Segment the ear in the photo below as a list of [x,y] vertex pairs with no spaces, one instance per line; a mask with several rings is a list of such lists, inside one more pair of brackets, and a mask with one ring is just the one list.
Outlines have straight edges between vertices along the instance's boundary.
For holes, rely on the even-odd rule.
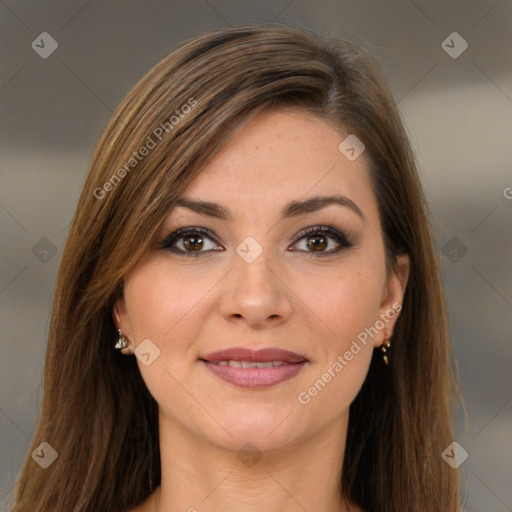
[[396,256],[396,263],[393,268],[389,273],[387,277],[382,296],[381,303],[379,310],[379,318],[384,324],[383,328],[375,338],[376,346],[382,345],[392,334],[401,310],[404,297],[410,272],[410,259],[408,254],[401,254]]
[[116,330],[121,329],[125,337],[131,339],[131,328],[124,297],[120,297],[122,298],[117,299],[113,307],[112,314]]

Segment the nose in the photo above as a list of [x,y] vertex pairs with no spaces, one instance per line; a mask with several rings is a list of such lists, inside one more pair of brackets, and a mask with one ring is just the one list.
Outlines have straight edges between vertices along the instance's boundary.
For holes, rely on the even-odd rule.
[[279,265],[268,258],[265,251],[254,261],[249,263],[235,253],[233,257],[233,267],[226,278],[220,303],[220,310],[223,317],[231,322],[244,322],[251,328],[258,329],[270,326],[276,326],[289,319],[292,312],[291,297],[293,293],[287,285],[286,280],[279,270]]

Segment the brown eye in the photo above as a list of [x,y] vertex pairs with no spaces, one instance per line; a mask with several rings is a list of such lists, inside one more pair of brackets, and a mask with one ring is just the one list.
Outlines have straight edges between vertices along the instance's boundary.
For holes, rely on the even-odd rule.
[[324,251],[328,244],[327,237],[322,234],[313,234],[315,235],[310,235],[306,238],[307,242],[307,246],[313,251],[319,250]]
[[203,239],[201,235],[187,235],[182,237],[184,246],[187,250],[194,251],[200,251],[202,248],[204,244]]
[[160,241],[160,246],[165,249],[177,254],[181,254],[187,256],[197,256],[204,255],[213,251],[223,250],[219,245],[216,238],[210,231],[203,228],[182,228],[173,232],[164,240]]
[[328,256],[333,255],[345,249],[352,247],[353,243],[350,242],[345,235],[334,228],[325,226],[314,226],[304,230],[298,234],[293,245],[295,251],[313,254],[317,256]]

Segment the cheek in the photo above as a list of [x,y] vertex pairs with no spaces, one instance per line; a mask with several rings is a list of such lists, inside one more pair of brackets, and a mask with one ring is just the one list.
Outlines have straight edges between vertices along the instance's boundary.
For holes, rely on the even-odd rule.
[[202,272],[199,276],[197,271],[176,271],[165,260],[155,258],[149,263],[140,266],[125,277],[125,300],[129,316],[133,339],[136,345],[148,338],[156,345],[158,356],[149,366],[144,365],[141,359],[136,359],[140,372],[148,388],[158,403],[166,403],[170,396],[179,396],[181,400],[187,398],[178,382],[185,382],[189,375],[191,366],[195,363],[197,355],[196,343],[205,320],[209,313],[211,305],[207,298],[218,279],[212,272]]
[[125,277],[125,298],[133,339],[136,345],[147,339],[151,340],[156,345],[158,356],[148,365],[144,364],[142,358],[137,358],[137,363],[142,377],[151,394],[159,404],[166,404],[173,399],[181,403],[188,398],[179,383],[186,379],[193,353],[190,349],[194,345],[201,323],[199,315],[204,314],[200,307],[200,300],[212,285],[209,278],[193,278],[185,272],[171,271],[170,266],[163,261],[153,259],[150,263],[140,265]]
[[327,271],[305,274],[299,281],[299,292],[304,302],[320,322],[320,328],[325,335],[324,342],[329,353],[334,352],[343,353],[353,340],[367,328],[373,325],[377,319],[381,298],[384,273],[374,258],[356,258],[349,259],[345,264]]
[[324,335],[315,335],[315,341],[319,349],[316,353],[317,357],[312,368],[311,378],[307,381],[297,397],[298,402],[306,408],[311,417],[322,417],[325,422],[333,421],[343,411],[347,410],[362,386],[366,377],[374,350],[373,339],[366,330],[376,323],[380,301],[380,290],[381,276],[376,266],[371,265],[366,268],[352,268],[330,276],[329,287],[315,287],[308,281],[303,282],[303,293],[310,298],[311,308],[322,321]]
[[211,273],[203,272],[201,276],[195,277],[189,273],[172,270],[164,260],[152,262],[138,268],[125,278],[125,298],[127,309],[130,313],[130,323],[136,340],[147,338],[154,339],[157,343],[164,344],[168,338],[173,338],[173,344],[181,341],[181,336],[177,337],[176,334],[184,324],[190,326],[201,325],[197,322],[190,322],[194,315],[196,306],[212,287],[215,282],[214,277]]

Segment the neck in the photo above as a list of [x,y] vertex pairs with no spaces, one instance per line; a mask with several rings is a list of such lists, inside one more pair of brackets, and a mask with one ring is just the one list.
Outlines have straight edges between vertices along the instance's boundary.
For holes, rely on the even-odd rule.
[[185,430],[170,419],[160,416],[160,444],[162,475],[161,484],[152,496],[147,512],[161,512],[173,510],[192,512],[241,512],[254,512],[280,510],[295,511],[314,510],[320,512],[352,512],[359,509],[349,507],[340,496],[340,484],[348,418],[348,414],[311,438],[298,441],[281,449],[266,449],[261,451],[244,443],[233,443],[243,448],[217,446]]

